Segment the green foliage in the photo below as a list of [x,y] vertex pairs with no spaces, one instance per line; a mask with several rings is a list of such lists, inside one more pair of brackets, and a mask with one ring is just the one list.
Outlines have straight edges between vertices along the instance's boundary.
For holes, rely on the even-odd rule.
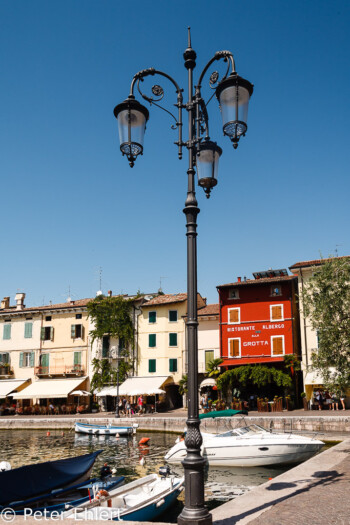
[[[111,385],[115,386],[117,383],[117,369],[112,366],[109,359],[100,359],[94,358],[92,362],[93,372],[90,388],[91,392],[101,390],[103,386],[107,385]],[[131,366],[127,361],[121,360],[119,362],[119,382],[122,383],[126,379],[128,371],[130,370]]]
[[217,358],[212,360],[211,360],[208,362],[206,374],[209,377],[215,377],[221,374],[220,366],[223,362],[223,359],[221,358]]
[[187,375],[183,375],[181,379],[179,381],[179,393],[182,395],[186,394],[188,391],[188,387],[187,383],[188,381],[188,377]]
[[289,354],[284,356],[284,364],[285,368],[290,370],[299,371],[301,370],[301,365],[300,361],[296,355],[294,354]]
[[93,341],[97,339],[101,339],[105,334],[122,340],[126,347],[133,342],[134,334],[131,315],[133,299],[126,299],[121,296],[113,297],[98,296],[93,300],[88,303],[87,308],[89,317],[94,325],[94,329],[90,331],[90,335]]
[[318,348],[313,350],[312,361],[312,368],[322,375],[326,387],[332,390],[340,389],[345,391],[350,385],[350,258],[339,257],[327,260],[317,269],[309,281],[305,284],[301,299],[304,313],[309,319],[312,327],[318,334]]
[[293,384],[289,374],[287,374],[281,370],[263,365],[245,365],[226,371],[218,377],[217,381],[219,389],[226,391],[229,387],[231,390],[233,386],[239,384],[245,386],[250,382],[258,387],[262,387],[268,384],[273,383],[279,386],[285,387],[289,387]]
[[[93,300],[88,303],[87,308],[89,317],[94,325],[94,329],[90,331],[92,342],[97,339],[101,339],[105,335],[119,339],[119,345],[124,347],[119,349],[119,357],[125,357],[119,360],[119,382],[124,381],[131,366],[128,361],[130,345],[132,347],[134,340],[134,330],[131,316],[133,299],[125,299],[121,296],[113,297],[98,296]],[[117,369],[113,366],[108,358],[98,359],[96,358],[92,360],[93,372],[91,383],[91,391],[97,390],[101,389],[104,385],[116,385],[117,381]]]

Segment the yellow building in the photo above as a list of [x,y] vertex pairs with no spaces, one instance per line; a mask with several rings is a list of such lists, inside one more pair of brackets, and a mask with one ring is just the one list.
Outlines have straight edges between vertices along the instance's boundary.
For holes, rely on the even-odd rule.
[[[67,400],[70,393],[78,388],[86,390],[90,385],[87,377],[89,358],[89,328],[86,305],[91,299],[86,299],[59,304],[36,307],[26,307],[24,303],[25,293],[16,294],[16,305],[11,306],[8,296],[1,301],[0,316],[0,397],[4,399],[9,395],[1,387],[1,379],[7,380],[7,390],[10,386],[8,379],[22,380],[24,388],[20,390],[18,381],[14,385],[16,393],[12,396],[14,400],[22,400],[24,405],[30,405],[40,402],[43,406],[50,399],[59,399],[62,405]],[[71,396],[70,401],[74,402]]]
[[[167,394],[167,399],[170,406],[175,406],[182,401],[178,394],[178,383],[184,372],[186,344],[184,318],[187,313],[187,293],[160,295],[142,304],[142,312],[138,320],[138,353],[137,376],[142,377],[154,377],[156,382],[157,377],[169,377],[162,385]],[[198,308],[205,306],[205,301],[198,293]]]

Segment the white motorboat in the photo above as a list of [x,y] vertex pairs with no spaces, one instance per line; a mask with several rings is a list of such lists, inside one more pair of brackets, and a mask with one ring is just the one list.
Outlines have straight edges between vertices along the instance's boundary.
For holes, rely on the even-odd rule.
[[160,477],[156,474],[152,474],[110,491],[101,491],[96,495],[92,501],[79,505],[79,508],[73,509],[62,514],[62,519],[71,518],[80,521],[92,520],[139,521],[144,522],[153,520],[166,511],[175,501],[183,489],[184,477],[168,476],[166,467],[164,469],[165,475]]
[[129,435],[135,433],[138,427],[137,423],[127,426],[116,426],[108,424],[104,425],[92,424],[83,423],[79,422],[75,422],[75,432],[80,433],[92,435],[102,435],[106,436],[113,435]]
[[[201,452],[210,465],[217,466],[252,467],[272,465],[298,463],[310,458],[324,446],[324,442],[309,437],[291,434],[272,433],[257,425],[239,427],[220,434],[202,433],[203,441]],[[178,442],[166,453],[165,460],[170,463],[179,463],[186,457],[186,449],[184,440]]]

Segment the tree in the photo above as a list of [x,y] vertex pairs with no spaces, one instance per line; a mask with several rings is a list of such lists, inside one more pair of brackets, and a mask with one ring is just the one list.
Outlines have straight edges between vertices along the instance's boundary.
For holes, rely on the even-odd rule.
[[254,385],[260,388],[266,386],[267,384],[274,383],[278,386],[283,387],[291,387],[292,383],[290,375],[273,367],[269,367],[265,365],[244,365],[226,371],[218,377],[217,382],[219,389],[224,391],[231,390],[236,386],[246,386],[250,384]]
[[[130,350],[134,343],[134,330],[131,316],[133,299],[126,299],[122,296],[112,297],[98,296],[87,304],[88,314],[94,325],[94,329],[89,332],[93,342],[107,335],[118,339],[119,347],[118,356],[124,358],[119,361],[119,381],[123,382],[131,366],[129,362]],[[111,361],[107,358],[94,358],[92,362],[93,372],[91,383],[91,390],[100,389],[106,384],[111,384],[115,385],[117,382],[117,370],[111,366]]]
[[188,376],[187,375],[183,375],[181,379],[179,381],[179,393],[182,395],[187,394],[188,390],[188,386],[187,384],[188,380]]
[[344,390],[350,385],[350,257],[345,257],[327,259],[314,273],[310,279],[305,285],[302,295],[302,306],[304,313],[309,319],[312,327],[318,334],[318,348],[313,350],[312,359],[312,368],[322,376],[326,386],[332,390]]
[[217,358],[210,360],[207,365],[207,368],[206,373],[208,377],[216,377],[221,374],[220,366],[223,362],[223,358]]

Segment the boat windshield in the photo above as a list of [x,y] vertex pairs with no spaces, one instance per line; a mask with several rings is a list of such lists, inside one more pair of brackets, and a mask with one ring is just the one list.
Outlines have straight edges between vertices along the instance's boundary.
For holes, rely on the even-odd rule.
[[241,427],[216,435],[216,437],[221,437],[240,436],[255,433],[268,432],[264,428],[259,425],[254,424],[250,426]]

